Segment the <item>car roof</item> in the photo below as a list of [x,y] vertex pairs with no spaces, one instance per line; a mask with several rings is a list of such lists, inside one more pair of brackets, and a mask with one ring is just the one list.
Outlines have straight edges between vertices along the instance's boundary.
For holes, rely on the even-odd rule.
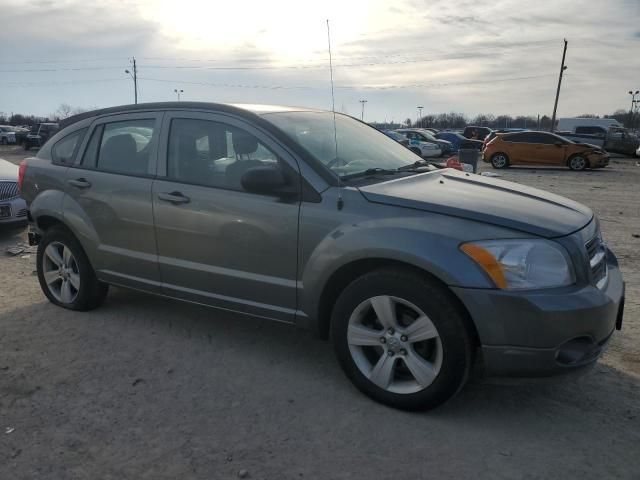
[[326,110],[316,109],[304,107],[299,107],[276,105],[227,103],[172,101],[174,102],[158,102],[133,104],[117,106],[94,110],[75,115],[66,119],[61,122],[61,126],[64,127],[84,119],[97,116],[110,114],[127,113],[139,111],[154,110],[173,110],[178,109],[183,110],[187,109],[200,110],[222,111],[239,114],[248,113],[258,115],[273,113],[290,112],[326,112]]

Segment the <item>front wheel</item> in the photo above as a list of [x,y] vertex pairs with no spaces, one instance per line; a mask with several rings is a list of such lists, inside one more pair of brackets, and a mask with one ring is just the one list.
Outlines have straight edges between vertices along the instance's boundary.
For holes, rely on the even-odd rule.
[[569,159],[568,164],[569,168],[572,170],[576,171],[580,171],[586,169],[588,164],[587,160],[581,155],[574,155]]
[[25,140],[22,144],[23,149],[26,151],[30,150],[30,146],[28,142],[26,141]]
[[378,270],[365,275],[352,282],[337,299],[331,319],[332,339],[337,356],[343,370],[357,388],[375,400],[395,408],[414,410],[433,408],[455,395],[465,383],[472,365],[472,343],[461,314],[447,291],[434,281],[408,271],[400,270]]
[[69,231],[60,227],[53,227],[45,232],[38,247],[37,256],[37,272],[40,285],[47,298],[56,305],[73,310],[89,310],[97,307],[103,302],[108,290],[108,285],[98,281],[87,257],[79,242]]
[[509,166],[509,159],[507,155],[503,153],[495,153],[491,158],[491,163],[494,168],[499,169],[503,169]]

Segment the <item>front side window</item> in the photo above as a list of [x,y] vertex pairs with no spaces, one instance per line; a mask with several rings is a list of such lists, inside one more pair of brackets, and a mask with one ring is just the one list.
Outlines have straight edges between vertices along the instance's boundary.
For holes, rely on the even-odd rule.
[[154,133],[155,119],[139,119],[109,123],[105,124],[102,131],[102,136],[99,145],[97,168],[102,170],[140,175],[148,173],[150,156],[151,142]]
[[54,144],[52,151],[52,158],[54,162],[68,164],[72,163],[74,154],[79,143],[83,137],[87,129],[82,129],[68,135]]
[[173,180],[201,185],[234,190],[243,190],[241,183],[242,176],[249,168],[273,165],[278,163],[286,173],[286,167],[272,151],[264,145],[253,135],[242,129],[230,125],[212,121],[195,119],[172,119],[170,128],[167,163],[167,177]]
[[419,158],[408,149],[375,129],[343,114],[335,114],[335,127],[336,143],[334,135],[334,115],[330,112],[278,112],[263,114],[263,118],[282,130],[289,138],[301,146],[315,159],[337,175],[343,177],[365,172],[371,169],[396,169],[414,164]]

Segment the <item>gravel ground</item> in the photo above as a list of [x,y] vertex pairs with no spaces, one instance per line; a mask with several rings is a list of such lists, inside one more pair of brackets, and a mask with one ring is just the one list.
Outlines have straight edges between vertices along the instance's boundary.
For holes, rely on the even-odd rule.
[[[431,413],[405,413],[377,405],[356,391],[340,372],[329,345],[293,328],[114,288],[103,307],[90,313],[69,312],[50,305],[41,294],[34,272],[35,253],[9,257],[3,250],[26,238],[24,229],[0,230],[0,479],[158,479],[193,478],[316,479],[467,478],[499,479],[596,478],[640,479],[640,239],[633,236],[640,233],[640,167],[632,160],[615,162],[605,170],[578,173],[555,169],[512,169],[503,173],[503,178],[550,190],[587,204],[599,214],[605,239],[618,255],[627,283],[627,307],[623,330],[615,335],[608,351],[594,369],[580,378],[500,386],[475,379],[453,400]],[[4,147],[0,157],[16,161],[23,153]]]

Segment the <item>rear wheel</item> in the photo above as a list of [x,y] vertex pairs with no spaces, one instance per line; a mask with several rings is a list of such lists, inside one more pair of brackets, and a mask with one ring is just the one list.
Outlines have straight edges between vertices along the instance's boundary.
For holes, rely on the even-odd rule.
[[51,302],[59,306],[74,310],[89,310],[97,307],[103,302],[108,290],[108,285],[98,281],[86,255],[76,238],[66,229],[59,227],[53,227],[45,232],[38,246],[37,259],[37,270],[39,282],[44,293]]
[[578,171],[586,169],[588,165],[588,163],[585,157],[581,155],[573,155],[568,161],[568,165],[571,170]]
[[509,159],[507,155],[503,153],[495,153],[491,158],[491,163],[493,167],[497,169],[501,169],[505,168],[509,166]]
[[375,400],[393,407],[410,410],[433,408],[456,394],[466,382],[472,363],[472,343],[463,319],[447,291],[434,281],[405,270],[379,270],[358,278],[345,289],[336,302],[332,316],[332,339],[338,359],[344,371],[356,387]]

